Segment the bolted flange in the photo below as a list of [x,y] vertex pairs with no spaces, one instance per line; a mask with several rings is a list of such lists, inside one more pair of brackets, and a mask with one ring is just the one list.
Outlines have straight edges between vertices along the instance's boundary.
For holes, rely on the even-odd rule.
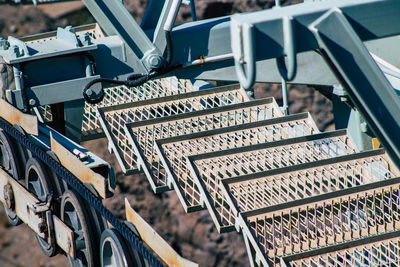
[[15,206],[15,200],[13,191],[12,187],[10,183],[7,183],[4,187],[3,191],[4,193],[4,197],[5,203],[8,209],[13,210],[14,210]]
[[150,69],[156,69],[160,67],[163,62],[163,60],[159,55],[155,54],[150,54],[150,53],[147,55],[145,55],[144,60],[145,65]]

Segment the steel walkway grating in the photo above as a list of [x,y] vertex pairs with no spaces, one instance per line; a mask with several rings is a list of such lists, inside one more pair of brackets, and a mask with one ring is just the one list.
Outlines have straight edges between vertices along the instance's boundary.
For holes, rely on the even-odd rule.
[[82,127],[82,133],[86,140],[95,137],[101,133],[101,126],[96,115],[96,110],[99,108],[134,102],[183,93],[192,92],[193,90],[188,81],[184,80],[179,80],[174,77],[169,77],[156,80],[151,80],[140,86],[131,88],[124,86],[118,86],[104,89],[105,97],[99,104],[93,105],[85,103]]
[[[394,178],[400,174],[392,163],[386,161],[381,164],[373,164],[382,161],[383,150],[361,152],[366,158],[355,159],[360,162],[359,166],[370,165],[365,168],[371,170],[364,175],[355,175],[359,181],[355,181],[356,185],[344,187],[337,191],[328,191],[321,195],[314,195],[291,201],[274,202],[270,200],[270,204],[258,209],[240,213],[238,220],[241,228],[247,234],[250,241],[257,250],[274,263],[283,257],[298,253],[313,255],[319,251],[324,251],[324,247],[352,241],[362,238],[400,229],[400,213],[399,178]],[[340,175],[340,169],[335,175],[344,177],[345,181],[350,181],[354,182],[353,177],[349,177],[345,174]],[[386,173],[381,172],[382,165],[386,165]],[[361,182],[363,176],[367,176],[366,183]],[[378,171],[374,171],[372,165],[380,165],[375,167]],[[354,169],[358,168],[354,162]],[[300,186],[293,184],[293,188]],[[378,155],[367,155],[374,153]],[[330,180],[331,176],[325,179]],[[334,168],[336,164],[332,164]]]
[[138,161],[143,169],[154,191],[159,192],[167,188],[167,180],[165,170],[154,147],[154,141],[160,139],[166,138],[199,132],[203,132],[215,129],[244,124],[276,117],[283,116],[277,104],[273,98],[267,98],[258,100],[214,108],[155,119],[127,124],[125,130],[139,160]]
[[281,204],[300,199],[304,199],[331,192],[338,191],[348,188],[355,187],[365,184],[398,176],[399,174],[396,169],[383,150],[376,150],[347,155],[298,165],[242,176],[222,180],[224,194],[234,205],[236,213],[254,210]]
[[[397,251],[398,237],[392,233],[400,233],[400,177],[400,173],[383,149],[358,152],[345,129],[321,134],[308,113],[283,116],[274,99],[270,98],[249,101],[243,90],[235,86],[226,86],[203,91],[184,93],[177,91],[154,96],[153,87],[129,93],[112,90],[109,104],[121,101],[115,106],[96,107],[98,119],[123,170],[127,174],[143,169],[155,193],[174,188],[186,212],[196,211],[206,206],[219,231],[223,232],[235,229],[243,233],[250,258],[256,265],[269,266],[333,266],[357,264],[371,266],[377,262],[397,263],[400,257],[391,255],[391,251]],[[126,99],[136,97],[135,102],[123,103]]]
[[158,140],[155,143],[159,156],[168,175],[168,178],[173,185],[186,211],[190,211],[199,209],[202,203],[199,190],[186,164],[186,157],[204,153],[257,144],[264,143],[287,138],[308,135],[318,132],[316,125],[308,113],[304,113],[294,115],[251,123],[204,132]]
[[[209,211],[219,231],[233,230],[235,216],[224,196],[220,184],[221,180],[239,176],[251,175],[273,169],[281,168],[320,160],[342,155],[346,155],[355,152],[355,148],[347,135],[345,130],[334,131],[336,132],[321,133],[313,135],[287,139],[262,144],[198,155],[188,157],[188,166]],[[253,201],[249,197],[248,202]]]
[[153,99],[106,107],[98,108],[98,117],[104,131],[109,141],[109,145],[115,154],[121,167],[125,174],[129,174],[134,173],[137,169],[137,158],[133,148],[128,139],[124,129],[126,124],[137,121],[141,121],[184,113],[233,104],[245,102],[248,98],[243,89],[236,85],[231,86],[226,86],[210,89],[179,94]]
[[[141,86],[131,88],[124,86],[118,86],[104,89],[105,97],[99,104],[89,104],[85,102],[82,124],[82,139],[86,141],[87,140],[94,139],[102,136],[102,130],[96,112],[98,108],[111,106],[135,102],[162,97],[184,93],[192,92],[193,89],[189,81],[185,80],[179,80],[174,77],[169,77],[156,80],[152,80],[147,82]],[[52,113],[49,105],[39,106],[39,111],[46,122],[52,121]]]
[[299,260],[291,261],[289,266],[294,267],[331,267],[354,266],[365,267],[388,266],[400,266],[400,233],[397,233],[397,237],[352,247],[331,252]]

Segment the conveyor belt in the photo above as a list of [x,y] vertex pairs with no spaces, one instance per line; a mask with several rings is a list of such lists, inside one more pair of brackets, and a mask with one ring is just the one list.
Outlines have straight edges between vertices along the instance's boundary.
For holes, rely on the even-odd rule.
[[169,116],[189,112],[211,108],[243,102],[249,100],[244,91],[237,85],[232,86],[226,86],[205,90],[179,94],[147,100],[112,106],[103,107],[98,109],[98,116],[103,129],[109,141],[109,145],[116,156],[121,167],[125,174],[130,174],[137,171],[137,158],[124,130],[125,125],[132,122],[146,120],[154,118]]
[[280,109],[273,98],[267,98],[259,100],[224,106],[176,115],[150,120],[131,123],[126,125],[126,131],[129,139],[139,159],[139,162],[145,173],[152,187],[155,192],[160,192],[168,189],[165,170],[154,148],[154,141],[159,139],[199,132],[232,126],[237,126],[243,124],[267,119],[282,116]]

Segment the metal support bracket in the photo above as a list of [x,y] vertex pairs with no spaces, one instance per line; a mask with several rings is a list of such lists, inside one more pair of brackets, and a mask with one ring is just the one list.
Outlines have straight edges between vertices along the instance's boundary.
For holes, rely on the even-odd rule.
[[162,55],[158,48],[155,46],[126,9],[121,1],[95,0],[83,0],[83,2],[104,30],[109,35],[118,35],[133,53],[143,64],[143,71],[148,73],[156,67],[151,64],[154,62],[158,62],[155,58],[162,58]]
[[107,198],[107,182],[105,178],[101,175],[96,173],[92,170],[86,166],[75,156],[59,143],[54,139],[52,133],[50,133],[51,151],[56,155],[59,160],[61,164],[69,170],[84,183],[88,183],[88,184],[92,185],[99,195],[103,198]]
[[3,99],[0,99],[0,117],[1,117],[13,125],[17,125],[21,126],[24,131],[29,134],[38,135],[38,121],[36,116],[28,114],[26,114],[20,111]]
[[182,257],[151,227],[137,212],[130,206],[129,202],[125,197],[125,205],[126,217],[127,221],[133,224],[139,235],[148,246],[169,266],[180,267],[180,266],[195,267],[199,265]]
[[[32,229],[37,234],[42,238],[46,238],[45,234],[41,231],[40,226],[43,222],[42,213],[31,209],[40,201],[33,195],[21,184],[0,168],[0,201],[5,203],[4,194],[4,189],[6,184],[10,185],[14,197],[15,205],[15,211],[18,217]],[[61,249],[74,258],[75,245],[74,241],[74,232],[56,216],[53,213],[52,218],[54,225],[54,230],[56,234],[56,242]]]
[[[231,46],[234,57],[236,74],[241,85],[244,89],[248,89],[254,84],[255,80],[256,67],[255,60],[255,39],[254,28],[252,24],[248,23],[242,23],[235,19],[235,15],[231,19]],[[246,64],[246,67],[243,66]]]
[[398,137],[400,130],[400,100],[393,88],[356,33],[340,9],[331,9],[311,24],[309,28],[316,38],[324,57],[328,64],[347,91],[350,99],[365,118],[374,133],[379,139],[397,164],[400,165],[400,140]]
[[277,61],[278,69],[282,77],[286,81],[290,81],[294,79],[296,74],[297,65],[296,54],[296,47],[294,27],[294,21],[292,17],[286,16],[282,18],[283,41],[284,47],[284,53],[288,60],[288,66],[285,62],[284,56],[277,57]]

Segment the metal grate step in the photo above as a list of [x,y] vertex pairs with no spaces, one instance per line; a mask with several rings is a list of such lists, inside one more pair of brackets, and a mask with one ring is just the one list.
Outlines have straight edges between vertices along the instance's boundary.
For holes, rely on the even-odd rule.
[[[221,180],[240,176],[251,175],[273,169],[277,169],[330,158],[332,157],[354,153],[356,149],[347,135],[346,130],[340,130],[332,132],[315,134],[310,136],[304,136],[256,145],[192,156],[188,157],[188,167],[200,191],[201,196],[210,212],[218,230],[223,232],[234,229],[235,216],[224,196],[220,184]],[[254,201],[250,197],[249,202]]]
[[86,103],[83,117],[82,132],[85,140],[94,138],[101,134],[101,127],[96,114],[96,110],[99,108],[129,103],[177,94],[192,92],[193,88],[187,80],[179,80],[175,77],[169,77],[156,80],[151,80],[140,86],[131,88],[124,86],[118,86],[104,89],[104,99],[99,104],[93,105]]
[[246,93],[237,85],[233,85],[198,91],[181,94],[181,93],[174,95],[147,100],[113,106],[98,108],[97,113],[100,122],[109,142],[110,147],[115,154],[122,169],[125,174],[133,174],[137,169],[137,158],[124,130],[125,125],[132,122],[139,121],[168,116],[211,108],[244,102],[248,100]]
[[[310,167],[291,171],[288,167],[281,173],[270,175],[261,174],[251,177],[237,177],[222,181],[225,196],[238,214],[237,223],[246,235],[256,251],[266,256],[263,261],[267,262],[267,257],[274,263],[278,262],[279,258],[297,253],[317,253],[313,250],[323,251],[323,247],[330,245],[346,242],[400,228],[400,215],[399,178],[399,172],[383,150],[379,150],[362,152],[312,163]],[[323,165],[327,160],[333,163]]]
[[225,179],[221,181],[223,185],[221,188],[236,213],[260,209],[277,205],[300,199],[304,199],[331,192],[337,191],[399,176],[399,172],[383,150],[368,151],[326,159],[257,173]]
[[[290,263],[286,266],[297,267],[302,267],[349,266],[376,267],[377,266],[400,266],[400,231],[394,231],[385,234],[364,238],[351,242],[344,243],[346,247],[340,246],[332,246],[323,249],[326,251],[321,254],[311,256],[304,254],[305,258],[290,261]],[[287,259],[294,258],[296,257],[288,257]],[[296,255],[297,259],[300,255]]]
[[267,98],[258,100],[208,109],[144,121],[131,123],[127,124],[125,130],[138,158],[138,161],[147,177],[153,189],[157,193],[168,189],[166,173],[154,147],[154,141],[160,139],[216,129],[248,123],[267,119],[282,116],[282,114],[279,107],[273,98]]
[[199,209],[202,203],[199,190],[196,185],[193,177],[187,167],[186,161],[186,157],[203,153],[222,150],[269,142],[282,139],[307,135],[319,132],[314,122],[308,113],[298,114],[240,125],[187,135],[158,140],[154,141],[159,156],[168,176],[167,178],[173,185],[186,211],[193,211]]

